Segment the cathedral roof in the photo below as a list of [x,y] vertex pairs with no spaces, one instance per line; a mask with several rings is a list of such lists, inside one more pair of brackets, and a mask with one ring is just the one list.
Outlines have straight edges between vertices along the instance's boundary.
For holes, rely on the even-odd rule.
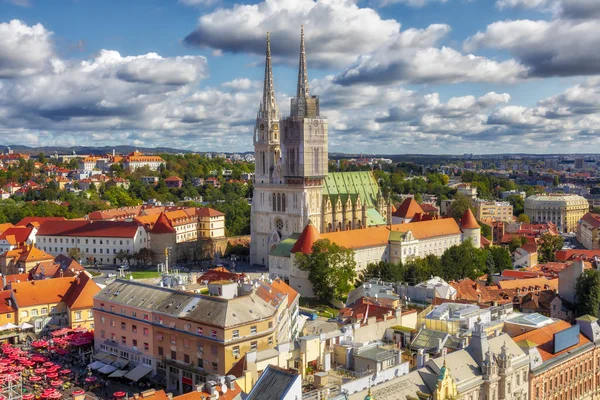
[[480,229],[480,227],[475,217],[470,209],[467,209],[464,213],[461,219],[460,224],[461,228],[464,229]]
[[290,253],[295,253],[300,252],[306,254],[312,254],[312,247],[315,242],[320,239],[320,235],[318,231],[309,219],[309,222],[306,226],[298,239],[292,248]]
[[377,206],[377,195],[379,191],[379,187],[375,178],[371,171],[357,171],[355,172],[335,172],[329,173],[325,179],[323,190],[323,195],[331,198],[333,204],[339,196],[344,204],[349,195],[354,203],[359,195],[362,203],[368,208]]
[[411,219],[417,214],[424,214],[425,212],[417,202],[414,198],[410,197],[403,201],[397,209],[393,214],[393,216],[403,218]]

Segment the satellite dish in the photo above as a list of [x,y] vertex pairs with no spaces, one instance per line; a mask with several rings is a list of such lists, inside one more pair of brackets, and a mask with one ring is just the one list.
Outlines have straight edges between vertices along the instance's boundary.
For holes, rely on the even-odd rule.
[[228,390],[228,389],[227,385],[223,384],[221,386],[221,390],[223,394],[226,394]]

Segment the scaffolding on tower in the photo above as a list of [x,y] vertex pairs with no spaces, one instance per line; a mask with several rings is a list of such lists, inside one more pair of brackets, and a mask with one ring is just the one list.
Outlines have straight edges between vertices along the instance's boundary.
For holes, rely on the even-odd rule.
[[22,374],[19,372],[13,372],[0,375],[0,399],[11,400],[21,400],[23,395]]

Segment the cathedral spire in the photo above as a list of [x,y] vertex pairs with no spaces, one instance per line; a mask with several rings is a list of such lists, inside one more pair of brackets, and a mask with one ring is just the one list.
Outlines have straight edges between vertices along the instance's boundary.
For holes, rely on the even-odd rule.
[[299,66],[298,79],[297,94],[297,98],[309,97],[309,92],[308,75],[307,70],[305,49],[304,34],[304,24],[301,27],[301,38],[300,53]]
[[277,111],[276,101],[275,100],[274,85],[271,56],[270,34],[271,33],[267,32],[266,45],[266,51],[265,74],[264,81],[263,98],[263,102],[262,107],[264,114],[272,118],[276,117]]

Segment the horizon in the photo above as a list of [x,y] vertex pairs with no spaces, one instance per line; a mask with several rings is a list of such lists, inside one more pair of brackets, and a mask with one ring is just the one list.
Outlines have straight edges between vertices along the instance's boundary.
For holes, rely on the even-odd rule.
[[322,112],[328,117],[331,153],[387,155],[534,154],[538,155],[571,154],[600,150],[597,125],[600,119],[600,50],[600,38],[595,34],[600,18],[593,1],[585,0],[478,0],[465,2],[457,0],[249,0],[238,5],[230,0],[199,0],[120,2],[115,0],[82,2],[59,0],[51,4],[36,0],[6,0],[0,4],[4,18],[0,20],[0,129],[4,142],[36,147],[126,145],[145,147],[165,147],[198,152],[234,152],[251,147],[254,126],[262,92],[266,33],[271,32],[275,94],[282,115],[289,115],[289,101],[296,85],[301,24],[305,25],[308,74],[311,93],[320,95]]

